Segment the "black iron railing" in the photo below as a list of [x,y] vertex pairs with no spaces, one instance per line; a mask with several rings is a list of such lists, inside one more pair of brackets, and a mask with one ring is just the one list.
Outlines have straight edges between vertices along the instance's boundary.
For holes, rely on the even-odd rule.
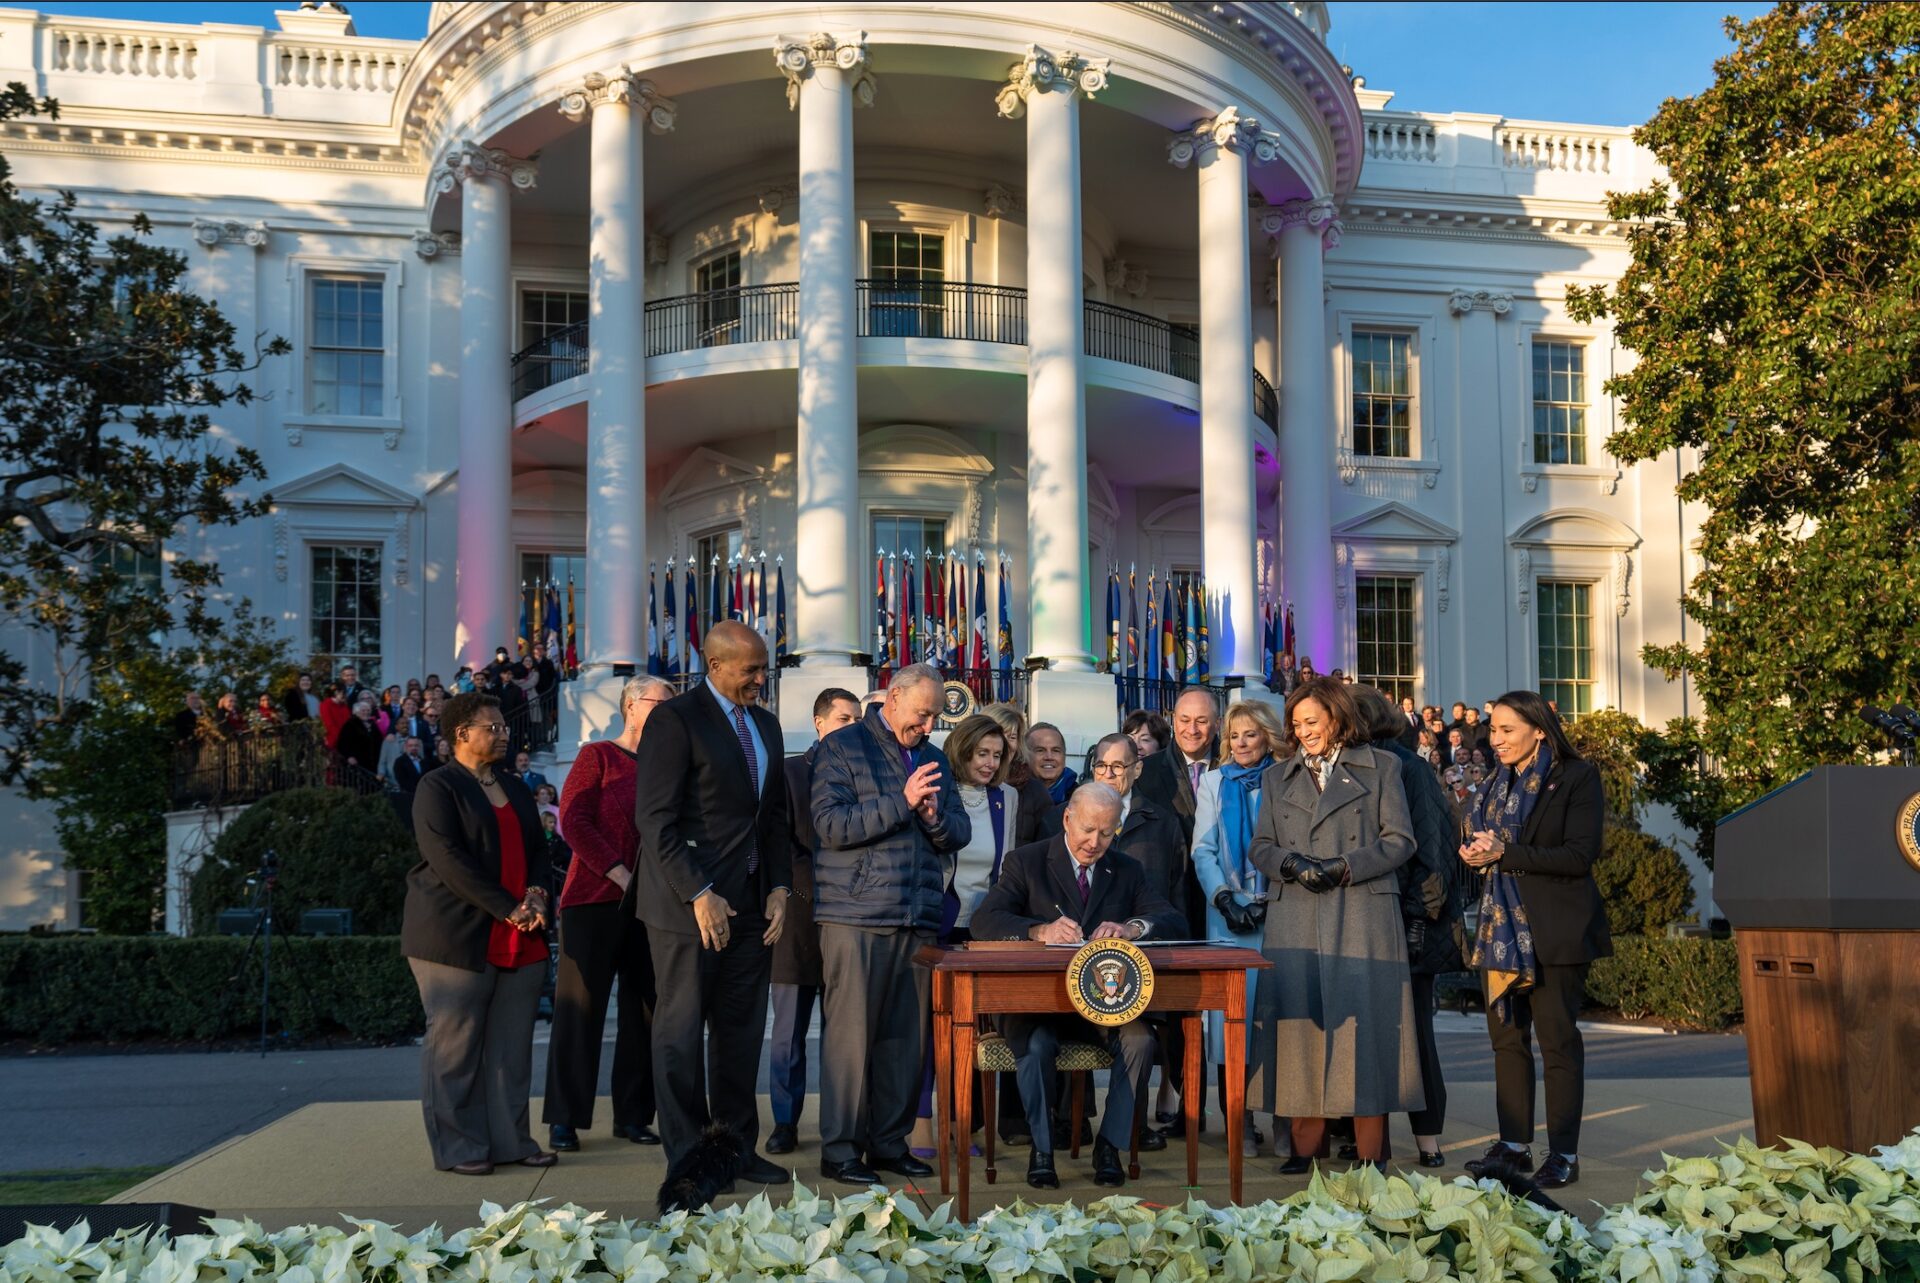
[[518,400],[588,371],[588,322],[582,321],[546,335],[515,354],[512,360],[512,398]]
[[[1020,345],[1028,342],[1027,293],[1023,288],[958,282],[861,279],[855,282],[860,337],[940,338]],[[798,331],[798,284],[782,283],[715,290],[652,301],[645,308],[649,357],[736,344],[794,340]],[[1196,382],[1199,376],[1198,327],[1091,300],[1084,303],[1085,353]],[[589,323],[583,322],[552,332],[512,357],[512,395],[517,400],[588,372]],[[1278,397],[1270,383],[1257,370],[1253,374],[1254,412],[1277,431]]]
[[798,283],[781,283],[720,289],[652,301],[645,308],[649,356],[739,344],[794,340],[798,331]]
[[1191,381],[1198,381],[1199,336],[1196,326],[1172,322],[1136,311],[1090,300],[1085,303],[1085,354],[1118,361]]
[[856,281],[860,337],[941,338],[1021,345],[1027,342],[1026,290],[1020,288],[959,282],[864,279]]
[[1227,687],[1214,684],[1127,676],[1115,674],[1117,704],[1121,715],[1137,710],[1144,710],[1169,714],[1180,693],[1194,686],[1199,686],[1213,693],[1220,707],[1225,708],[1227,701]]
[[385,788],[377,773],[350,764],[326,747],[322,725],[315,720],[264,726],[234,734],[199,737],[175,746],[169,781],[169,801],[172,808],[243,806],[284,790],[306,787],[340,787],[364,794],[378,794]]
[[1278,412],[1278,397],[1271,383],[1256,369],[1253,374],[1254,388],[1254,408],[1256,416],[1272,430],[1277,432]]

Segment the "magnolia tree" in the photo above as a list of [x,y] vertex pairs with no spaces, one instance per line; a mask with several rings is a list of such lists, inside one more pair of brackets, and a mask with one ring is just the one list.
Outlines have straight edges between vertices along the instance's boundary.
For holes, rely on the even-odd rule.
[[[282,657],[269,627],[221,593],[218,566],[196,558],[180,535],[236,523],[265,512],[266,498],[248,490],[266,476],[253,450],[221,444],[215,424],[222,411],[252,401],[243,377],[264,356],[284,354],[285,343],[244,344],[215,304],[182,288],[186,259],[151,243],[149,221],[136,216],[128,234],[108,237],[78,215],[72,192],[44,201],[22,197],[0,157],[0,605],[32,640],[38,659],[31,677],[19,651],[0,649],[0,782],[62,801],[62,844],[83,869],[94,846],[97,876],[136,865],[126,903],[116,908],[110,877],[91,886],[89,902],[126,930],[146,930],[159,851],[152,789],[128,785],[148,766],[159,772],[157,724],[196,676],[258,682]],[[58,111],[15,82],[0,97],[0,119]],[[117,817],[79,799],[106,763],[118,768],[98,801]]]
[[[1581,321],[1608,320],[1637,363],[1608,383],[1631,425],[1609,438],[1608,451],[1627,463],[1679,450],[1682,499],[1704,506],[1700,572],[1688,586],[1683,609],[1705,629],[1698,645],[1648,646],[1643,658],[1670,678],[1690,677],[1707,705],[1704,723],[1671,727],[1670,753],[1649,765],[1686,811],[1706,820],[1817,763],[1863,760],[1878,747],[1855,715],[1863,704],[1912,700],[1920,679],[1920,225],[1920,5],[1784,4],[1750,22],[1727,22],[1737,49],[1717,63],[1714,84],[1695,97],[1669,100],[1635,136],[1664,163],[1669,180],[1610,198],[1611,216],[1631,222],[1632,264],[1616,286],[1570,289],[1570,311]],[[1717,759],[1722,778],[1701,778],[1701,758]]]

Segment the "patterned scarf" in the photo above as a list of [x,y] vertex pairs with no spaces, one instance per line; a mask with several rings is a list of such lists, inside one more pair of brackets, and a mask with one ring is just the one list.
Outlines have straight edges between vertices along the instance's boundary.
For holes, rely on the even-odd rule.
[[1250,896],[1265,892],[1266,876],[1248,864],[1246,859],[1251,840],[1251,832],[1261,779],[1273,760],[1266,754],[1253,765],[1241,766],[1230,761],[1220,768],[1220,826],[1227,882],[1234,892]]
[[[1510,1025],[1513,1020],[1513,995],[1531,991],[1537,980],[1537,966],[1531,930],[1514,875],[1494,870],[1485,877],[1472,965],[1485,974],[1486,1000],[1497,1018]],[[1516,844],[1530,814],[1541,795],[1553,762],[1550,748],[1543,741],[1526,771],[1516,773],[1512,767],[1501,766],[1473,809],[1470,822],[1473,832],[1492,831],[1507,846]]]
[[1309,771],[1317,791],[1324,792],[1331,770],[1339,757],[1339,750],[1337,746],[1325,756],[1316,755],[1302,751],[1303,762]]

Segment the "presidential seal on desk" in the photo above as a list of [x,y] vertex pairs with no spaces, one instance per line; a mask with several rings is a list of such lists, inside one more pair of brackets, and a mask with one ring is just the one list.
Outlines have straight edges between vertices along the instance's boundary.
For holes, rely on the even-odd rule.
[[1145,1010],[1153,994],[1154,974],[1147,956],[1131,942],[1119,939],[1103,939],[1086,942],[1073,956],[1066,973],[1067,996],[1075,1011],[1090,1022],[1105,1027],[1117,1027],[1138,1018]]

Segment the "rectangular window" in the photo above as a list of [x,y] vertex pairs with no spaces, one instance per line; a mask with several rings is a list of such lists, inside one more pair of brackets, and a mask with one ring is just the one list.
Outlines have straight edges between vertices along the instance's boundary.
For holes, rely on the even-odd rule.
[[520,349],[524,349],[557,332],[587,321],[589,314],[589,295],[585,292],[550,289],[529,289],[522,292]]
[[1354,453],[1363,457],[1411,458],[1412,395],[1410,373],[1411,336],[1404,333],[1354,330],[1352,342],[1352,392]]
[[716,346],[740,341],[741,304],[741,255],[736,249],[714,256],[695,268],[695,289],[698,296],[698,321],[700,346]]
[[1583,465],[1587,463],[1586,430],[1587,399],[1583,344],[1566,341],[1535,339],[1532,348],[1533,408],[1533,461],[1537,464],[1568,464]]
[[1593,711],[1594,655],[1592,638],[1591,585],[1584,583],[1541,581],[1538,586],[1540,695],[1556,703],[1561,717],[1571,720]]
[[1408,576],[1364,576],[1356,576],[1357,681],[1375,686],[1396,701],[1403,697],[1417,697],[1418,658],[1416,640],[1416,578]]
[[[716,621],[728,618],[730,603],[727,597],[731,564],[742,552],[744,543],[742,531],[736,526],[702,534],[694,540],[694,566],[697,578],[699,614],[703,634]],[[719,584],[717,608],[714,585],[717,574]]]
[[384,279],[373,276],[314,275],[310,277],[311,311],[308,350],[309,412],[316,414],[373,418],[384,414]]
[[944,334],[944,237],[938,234],[899,230],[875,230],[870,237],[870,313],[868,334],[883,337],[939,337]]
[[522,552],[520,559],[520,600],[516,609],[524,613],[514,620],[517,631],[523,616],[526,622],[526,635],[516,634],[516,642],[525,641],[529,649],[536,642],[549,646],[549,657],[559,664],[565,653],[568,588],[572,587],[576,635],[584,619],[586,579],[584,553],[540,553]]
[[[153,601],[163,597],[164,587],[161,557],[156,553],[116,543],[96,546],[92,560],[97,571],[112,574],[115,578],[111,591],[114,598],[121,601],[144,600]],[[165,637],[158,631],[153,631],[146,639],[149,646],[156,651],[162,646]]]
[[353,664],[363,685],[378,688],[381,684],[382,634],[382,552],[378,545],[311,545],[310,550],[311,577],[309,623],[309,647],[313,655],[331,657],[336,665]]
[[[924,595],[926,557],[929,552],[937,557],[947,550],[947,532],[945,519],[908,514],[876,514],[872,517],[872,548],[876,557],[886,559],[890,590],[897,586],[897,601],[903,601],[905,594],[904,578],[909,564],[906,559],[910,554],[914,581],[914,603],[917,615],[926,614],[926,605],[921,599]],[[874,576],[870,574],[862,580],[868,585],[867,599],[874,610],[875,590]]]

